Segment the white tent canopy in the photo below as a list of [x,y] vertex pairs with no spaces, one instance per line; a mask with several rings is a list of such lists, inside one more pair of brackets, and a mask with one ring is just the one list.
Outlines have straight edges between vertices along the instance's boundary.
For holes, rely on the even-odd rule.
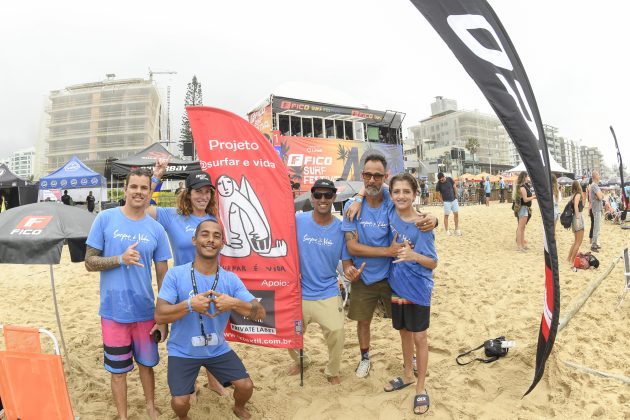
[[[549,155],[550,168],[551,172],[566,173],[572,173],[572,172],[562,167],[553,157],[554,156]],[[517,165],[517,166],[505,171],[511,173],[526,171],[525,164],[522,162]]]

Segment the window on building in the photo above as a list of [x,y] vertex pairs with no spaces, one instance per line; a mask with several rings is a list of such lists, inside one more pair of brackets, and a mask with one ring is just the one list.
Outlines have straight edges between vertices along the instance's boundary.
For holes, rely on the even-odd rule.
[[290,128],[291,136],[302,136],[302,132],[301,119],[300,117],[291,116],[290,119]]
[[353,122],[349,121],[345,121],[344,124],[344,139],[350,140],[354,140]]
[[335,136],[335,132],[334,121],[332,120],[325,120],[324,119],[325,123],[326,138],[334,138]]
[[320,118],[313,118],[314,132],[314,137],[322,138],[324,137],[323,124],[323,120]]
[[306,118],[302,118],[302,122],[303,136],[306,137],[313,137],[313,118],[308,117]]
[[336,120],[334,121],[335,127],[335,132],[336,130],[335,137],[335,138],[342,139],[344,139],[344,126],[343,121]]
[[289,136],[290,134],[290,120],[288,115],[279,115],[278,118],[279,130],[282,136]]

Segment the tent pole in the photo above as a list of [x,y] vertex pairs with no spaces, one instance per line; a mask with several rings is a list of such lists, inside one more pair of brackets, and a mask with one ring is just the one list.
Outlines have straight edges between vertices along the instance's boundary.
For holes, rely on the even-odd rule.
[[53,268],[52,264],[49,265],[50,269],[51,285],[54,305],[55,309],[56,317],[62,344],[65,356],[68,361],[68,354],[63,334],[62,329],[59,313],[56,296],[54,281]]
[[304,369],[304,359],[303,348],[301,348],[300,351],[300,386],[303,387]]

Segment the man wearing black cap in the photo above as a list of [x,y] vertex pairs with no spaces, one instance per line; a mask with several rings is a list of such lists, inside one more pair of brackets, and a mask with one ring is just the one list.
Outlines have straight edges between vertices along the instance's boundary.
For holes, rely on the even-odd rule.
[[[311,189],[312,211],[296,214],[296,224],[301,273],[302,303],[304,331],[311,322],[319,324],[323,332],[328,349],[329,360],[324,372],[330,384],[340,384],[340,367],[344,341],[344,315],[342,302],[338,285],[336,269],[340,259],[343,264],[345,277],[354,280],[360,276],[363,267],[357,270],[353,265],[346,247],[340,221],[332,215],[332,207],[337,191],[332,181],[327,179],[318,179]],[[300,372],[299,359],[294,349],[289,351],[295,362],[288,374],[296,374]]]

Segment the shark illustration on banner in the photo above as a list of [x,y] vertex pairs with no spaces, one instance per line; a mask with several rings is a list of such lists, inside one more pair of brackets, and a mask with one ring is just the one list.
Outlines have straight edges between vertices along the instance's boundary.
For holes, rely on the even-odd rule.
[[216,188],[219,207],[219,219],[223,226],[225,244],[221,253],[221,266],[226,270],[235,272],[254,296],[259,299],[268,314],[261,324],[233,313],[225,332],[225,339],[269,347],[302,348],[302,319],[301,294],[293,198],[286,168],[275,149],[257,129],[241,117],[224,110],[208,107],[188,107],[187,112],[201,168],[211,176]]
[[480,89],[505,127],[517,149],[533,183],[541,210],[544,232],[545,287],[543,312],[539,331],[534,378],[525,395],[532,391],[543,376],[546,361],[553,347],[558,327],[560,304],[560,294],[557,251],[555,242],[553,202],[551,188],[551,176],[548,151],[541,120],[533,92],[523,66],[509,37],[494,11],[485,0],[410,0],[424,16],[443,39]]

